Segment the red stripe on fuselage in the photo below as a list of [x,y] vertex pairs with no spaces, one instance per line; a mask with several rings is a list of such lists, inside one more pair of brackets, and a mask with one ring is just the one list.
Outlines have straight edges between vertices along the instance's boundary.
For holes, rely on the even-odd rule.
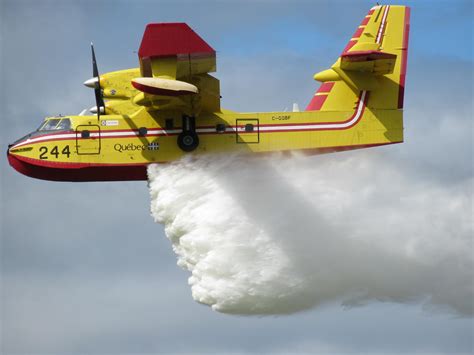
[[[353,119],[359,110],[361,97],[365,98],[362,104],[360,116],[362,116],[369,95],[366,92],[365,97],[361,92],[357,106],[353,114],[349,119],[342,121],[310,122],[285,123],[277,124],[263,124],[259,125],[260,128],[273,127],[288,127],[280,132],[303,131],[311,131],[313,128],[306,128],[302,129],[301,126],[307,126],[314,127],[314,130],[348,129],[349,127],[336,128],[318,127],[324,125],[343,125]],[[135,137],[139,137],[137,130],[116,130],[114,131],[91,131],[92,134],[102,133],[99,136],[92,139],[117,139]],[[77,139],[82,140],[92,138],[85,138],[77,137],[75,132],[63,133],[63,135],[69,135],[69,137],[54,138],[59,134],[44,135],[36,138],[47,138],[34,142],[27,141],[21,142],[11,148],[14,149],[28,144],[43,143],[54,141],[75,140]],[[198,134],[212,134],[216,135],[225,134],[233,134],[237,132],[239,128],[246,127],[242,125],[228,125],[226,132],[208,131],[203,130],[215,129],[215,126],[202,126],[196,128]],[[326,92],[329,93],[335,83],[332,82],[322,84],[318,91],[325,91],[325,94],[314,96],[314,99],[322,99],[323,102],[327,97]],[[160,131],[159,133],[147,134],[141,138],[164,136],[170,136],[179,135],[180,128],[175,128],[176,133],[166,133],[164,130],[157,128],[156,131]],[[118,133],[114,135],[103,136],[107,133]],[[261,133],[271,132],[275,132],[272,130],[265,130]],[[288,128],[294,126],[294,131]],[[308,107],[311,108],[311,102]],[[131,134],[122,134],[129,132]],[[152,132],[154,129],[150,129]]]

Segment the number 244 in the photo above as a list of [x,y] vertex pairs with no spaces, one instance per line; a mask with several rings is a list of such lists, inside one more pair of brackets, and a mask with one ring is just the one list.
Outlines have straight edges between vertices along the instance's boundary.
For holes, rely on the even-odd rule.
[[[60,154],[59,151],[58,146],[55,146],[51,149],[50,154],[51,155],[55,156],[55,158],[59,158],[59,154],[66,155],[68,159],[69,158],[71,153],[70,154],[70,150],[69,145],[66,145],[62,150]],[[48,154],[48,147],[44,146],[41,146],[39,149],[40,153],[41,153],[39,157],[41,159],[48,159],[47,152]]]

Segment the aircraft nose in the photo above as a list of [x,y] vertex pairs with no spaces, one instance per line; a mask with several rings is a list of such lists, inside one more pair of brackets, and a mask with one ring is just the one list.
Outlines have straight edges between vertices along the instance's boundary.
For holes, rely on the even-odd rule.
[[7,158],[7,159],[10,163],[11,166],[11,159],[12,159],[14,155],[15,154],[11,153],[11,148],[15,145],[13,144],[8,144],[8,147],[6,152]]
[[15,146],[13,145],[15,144],[8,144],[7,153],[7,157],[10,155],[10,151],[11,147]]
[[7,156],[11,155],[11,151],[10,153],[11,148],[15,146],[16,142],[8,144],[7,152]]
[[15,158],[14,153],[13,155],[10,151],[13,146],[13,144],[8,144],[8,147],[6,152],[7,158],[7,160],[12,167],[14,167],[13,162],[13,161]]

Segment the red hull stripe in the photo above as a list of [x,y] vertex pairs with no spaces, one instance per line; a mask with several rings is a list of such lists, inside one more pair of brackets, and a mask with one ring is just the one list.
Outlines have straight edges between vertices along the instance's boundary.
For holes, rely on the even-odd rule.
[[38,165],[49,168],[68,169],[78,169],[90,167],[97,167],[120,166],[127,167],[134,166],[142,166],[142,163],[102,163],[98,164],[92,163],[82,163],[74,162],[76,163],[64,162],[58,162],[47,160],[41,160],[22,156],[14,155],[15,159],[19,160],[25,163],[31,164]]
[[401,69],[399,85],[398,108],[403,108],[404,104],[404,95],[405,85],[407,66],[407,57],[409,41],[410,23],[410,8],[406,6],[405,10],[404,27],[403,42],[402,47],[403,47],[402,51],[401,62]]
[[[9,154],[8,159],[10,164],[14,169],[23,174],[31,177],[44,180],[57,181],[86,182],[84,181],[134,181],[147,180],[147,169],[148,163],[137,165],[122,166],[116,165],[95,165],[91,164],[80,168],[48,167],[38,165],[20,160],[15,156]],[[298,151],[308,155],[320,154],[345,151],[400,143],[402,142],[392,142],[388,143],[382,143],[359,145],[331,147],[283,151],[281,152],[290,154],[293,152]],[[274,152],[260,153],[258,155],[268,155],[276,153]]]
[[23,161],[14,156],[9,154],[8,159],[11,166],[16,170],[24,175],[43,180],[80,182],[91,181],[128,181],[147,180],[147,164],[136,165],[132,166],[115,166],[111,165],[95,166],[91,165],[79,168],[63,167],[47,167],[28,162]]
[[361,25],[362,26],[363,26],[367,25],[370,19],[370,17],[366,17],[362,20]]

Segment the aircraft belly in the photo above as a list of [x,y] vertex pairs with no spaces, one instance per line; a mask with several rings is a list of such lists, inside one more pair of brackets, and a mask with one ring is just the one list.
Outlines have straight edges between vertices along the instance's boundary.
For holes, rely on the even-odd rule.
[[23,174],[32,177],[43,180],[80,182],[91,181],[126,181],[147,180],[146,164],[136,165],[128,165],[122,166],[118,165],[69,163],[63,163],[59,162],[47,163],[39,162],[35,159],[23,158],[10,154],[9,153],[8,158],[10,164],[14,169]]

